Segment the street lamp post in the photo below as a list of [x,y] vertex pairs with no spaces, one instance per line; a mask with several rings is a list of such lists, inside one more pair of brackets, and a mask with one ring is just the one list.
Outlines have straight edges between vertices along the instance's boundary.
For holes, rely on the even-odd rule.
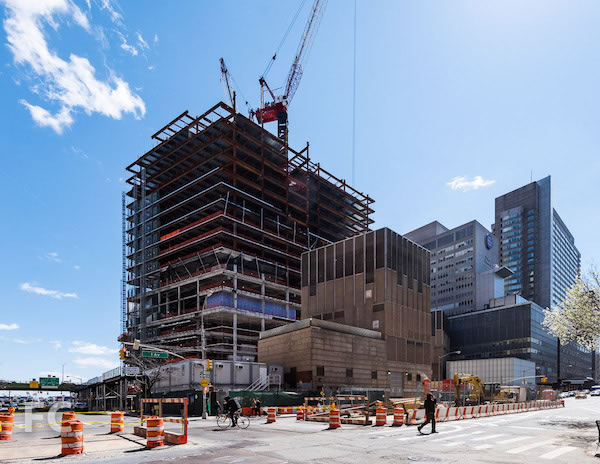
[[[201,350],[203,366],[203,379],[206,379],[206,346],[205,333],[204,316],[204,312],[208,298],[213,294],[213,291],[208,291],[205,296],[205,298],[202,306],[201,317]],[[202,419],[207,419],[207,395],[203,389],[202,394],[203,402]]]
[[461,350],[457,350],[438,356],[438,380],[442,380],[441,378],[442,374],[441,363],[441,359],[453,354],[461,354]]

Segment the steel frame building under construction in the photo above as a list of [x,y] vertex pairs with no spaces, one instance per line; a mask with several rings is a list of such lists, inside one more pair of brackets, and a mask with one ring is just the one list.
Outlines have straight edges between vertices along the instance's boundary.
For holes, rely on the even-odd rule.
[[372,199],[351,187],[310,160],[308,143],[301,151],[293,150],[277,137],[223,103],[219,103],[200,116],[193,117],[184,112],[152,136],[157,145],[126,168],[131,174],[124,213],[127,297],[124,307],[124,332],[148,344],[164,346],[184,356],[199,356],[204,349],[207,358],[256,361],[258,332],[300,319],[301,265],[300,257],[303,252],[366,231],[372,222]]

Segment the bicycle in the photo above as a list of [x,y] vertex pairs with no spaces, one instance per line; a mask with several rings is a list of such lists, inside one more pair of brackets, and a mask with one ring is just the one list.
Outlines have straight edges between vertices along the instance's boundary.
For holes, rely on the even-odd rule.
[[[228,414],[223,413],[217,415],[217,425],[221,428],[225,429],[226,428],[231,427],[231,419]],[[250,418],[241,415],[239,410],[234,413],[236,417],[237,421],[237,426],[242,429],[248,428],[250,424]]]

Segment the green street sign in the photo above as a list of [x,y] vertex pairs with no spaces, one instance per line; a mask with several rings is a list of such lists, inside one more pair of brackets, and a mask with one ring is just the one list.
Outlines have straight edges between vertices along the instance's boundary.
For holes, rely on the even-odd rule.
[[164,352],[150,351],[142,351],[142,357],[152,358],[163,359],[167,359],[168,357],[168,353]]
[[60,383],[58,377],[40,377],[39,382],[39,386],[42,387],[58,387]]

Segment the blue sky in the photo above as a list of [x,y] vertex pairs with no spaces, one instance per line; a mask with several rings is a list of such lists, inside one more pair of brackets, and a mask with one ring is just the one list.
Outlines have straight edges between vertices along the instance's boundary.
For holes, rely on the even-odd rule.
[[[246,97],[254,107],[259,103],[259,78],[301,1],[139,2],[44,0],[0,0],[2,19],[0,31],[0,73],[2,164],[0,183],[2,206],[0,289],[0,342],[9,349],[0,362],[0,378],[26,379],[50,372],[82,377],[90,378],[117,364],[121,262],[121,196],[125,166],[152,147],[151,134],[186,109],[197,115],[225,97],[217,60],[223,55],[239,87],[241,108]],[[600,160],[598,145],[600,61],[598,57],[600,3],[589,1],[455,1],[423,2],[358,0],[357,45],[356,187],[376,199],[376,227],[387,226],[402,233],[436,219],[451,228],[475,218],[488,227],[493,219],[494,197],[551,173],[555,206],[574,235],[585,266],[597,261],[600,248],[597,243]],[[312,158],[340,177],[351,181],[352,123],[353,1],[330,0],[299,88],[290,107],[290,143],[297,148],[310,141]],[[284,81],[308,12],[309,0],[280,52],[268,78],[275,88]]]

